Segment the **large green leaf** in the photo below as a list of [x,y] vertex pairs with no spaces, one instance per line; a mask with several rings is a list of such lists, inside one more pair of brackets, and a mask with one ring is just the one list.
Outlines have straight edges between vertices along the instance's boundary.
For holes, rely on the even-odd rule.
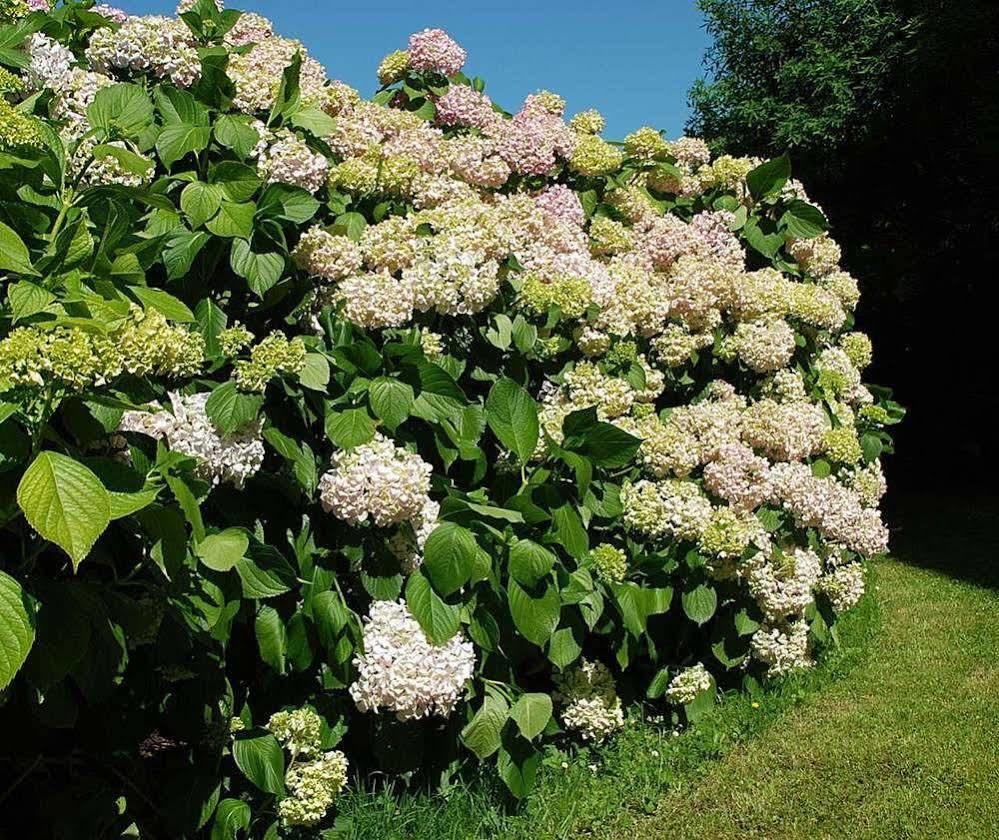
[[247,803],[238,799],[225,799],[218,804],[213,821],[210,840],[235,840],[239,831],[248,829],[251,821],[251,810]]
[[684,591],[681,595],[682,608],[689,619],[699,625],[706,623],[714,614],[717,608],[718,598],[716,590],[712,587],[705,584],[701,584]]
[[427,539],[424,548],[424,562],[423,567],[438,593],[445,597],[456,591],[470,579],[475,563],[477,552],[477,543],[472,533],[467,529],[453,522],[444,522],[437,526]]
[[265,792],[278,795],[284,794],[284,756],[280,745],[272,734],[257,732],[237,733],[233,743],[233,756],[237,765],[243,773],[252,783]]
[[75,570],[110,523],[111,505],[108,493],[98,477],[88,468],[78,461],[53,451],[43,451],[36,457],[23,476],[17,490],[17,501],[30,525],[43,537],[59,546],[70,556]]
[[433,644],[443,644],[455,635],[460,627],[460,610],[456,607],[448,604],[439,597],[422,571],[417,571],[408,577],[405,595],[408,608]]
[[369,442],[374,436],[375,430],[375,424],[364,409],[356,408],[346,410],[342,412],[331,411],[326,415],[325,426],[326,433],[330,440],[339,447],[346,449],[362,445]]
[[510,717],[515,721],[522,736],[529,741],[541,734],[551,719],[553,708],[551,697],[543,693],[524,693],[514,704],[510,710]]
[[253,222],[257,207],[253,201],[239,202],[223,201],[216,216],[206,223],[206,228],[216,236],[227,238],[239,238],[247,240],[253,235]]
[[541,589],[540,594],[531,594],[512,579],[508,584],[508,603],[516,629],[527,639],[542,648],[548,642],[559,623],[561,604],[557,588],[549,583]]
[[287,644],[287,635],[285,627],[277,610],[265,604],[260,606],[254,624],[254,628],[261,660],[267,664],[279,674],[285,674],[285,659]]
[[787,182],[791,174],[791,164],[788,155],[784,154],[777,158],[764,162],[749,172],[746,177],[747,184],[753,197],[758,199],[773,195],[781,189]]
[[232,527],[217,533],[208,535],[196,546],[196,553],[201,561],[207,568],[221,572],[226,572],[234,568],[237,562],[245,557],[249,544],[249,538],[246,532],[240,528]]
[[394,429],[408,418],[415,400],[414,392],[412,386],[400,380],[387,377],[380,377],[372,381],[369,390],[369,399],[372,410],[386,425],[390,429]]
[[211,219],[220,209],[224,195],[223,188],[218,185],[195,181],[186,185],[180,195],[180,206],[193,228],[199,227]]
[[504,447],[517,455],[522,462],[526,463],[534,453],[539,437],[539,426],[537,405],[531,396],[522,386],[510,379],[504,378],[493,384],[486,401],[486,419],[490,428]]
[[231,266],[238,275],[246,279],[249,287],[261,299],[280,279],[285,266],[285,260],[280,254],[272,252],[254,252],[247,239],[236,239],[232,246],[230,261]]
[[22,274],[36,275],[37,273],[31,265],[29,250],[17,232],[4,223],[0,221],[0,270],[13,271]]
[[23,664],[31,649],[35,636],[35,615],[34,606],[30,598],[22,589],[18,582],[4,572],[0,570],[0,692],[8,685]]
[[169,168],[176,162],[188,154],[201,151],[207,146],[211,138],[211,128],[207,126],[200,126],[185,124],[171,124],[163,128],[156,140],[156,149],[163,164]]
[[461,732],[462,742],[476,755],[479,760],[483,760],[501,748],[501,732],[509,716],[509,707],[501,697],[490,693],[486,695],[482,705]]
[[205,412],[216,428],[224,434],[229,434],[254,421],[263,403],[263,396],[256,394],[247,394],[239,391],[234,382],[230,380],[216,387],[205,402]]
[[544,547],[528,539],[520,539],[510,548],[509,571],[510,575],[518,582],[528,587],[533,586],[544,577],[549,574],[554,566],[556,558],[552,552]]
[[144,89],[140,85],[126,84],[117,84],[98,90],[88,108],[88,120],[93,127],[112,139],[119,136],[135,138],[153,122],[153,103]]

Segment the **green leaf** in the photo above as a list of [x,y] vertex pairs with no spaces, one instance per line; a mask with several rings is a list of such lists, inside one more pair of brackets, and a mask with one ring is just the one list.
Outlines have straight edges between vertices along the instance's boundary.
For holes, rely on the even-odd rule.
[[200,332],[205,340],[207,354],[210,358],[218,356],[221,352],[218,341],[219,333],[226,328],[228,321],[227,315],[215,302],[208,298],[204,298],[197,305],[195,311],[195,319]]
[[437,526],[427,538],[423,551],[424,557],[423,568],[433,584],[436,591],[443,597],[450,595],[470,580],[474,568],[477,551],[477,543],[472,533],[467,529],[453,522],[444,522]]
[[490,693],[485,695],[483,704],[460,733],[462,741],[477,757],[481,761],[500,749],[502,730],[508,718],[510,710],[506,702],[500,696]]
[[405,595],[408,608],[433,644],[442,645],[455,635],[460,628],[460,609],[448,604],[439,597],[420,569],[419,570],[409,576],[406,585]]
[[253,201],[239,203],[228,201],[222,201],[217,215],[206,224],[206,228],[216,236],[227,238],[239,238],[247,240],[253,235],[253,221],[256,211],[256,205]]
[[320,207],[320,202],[304,189],[283,183],[273,183],[268,186],[261,196],[258,205],[258,212],[262,217],[279,219],[298,225],[306,223],[317,213]]
[[109,491],[110,511],[110,520],[117,520],[131,515],[149,506],[156,500],[158,493],[156,488],[135,492],[123,492]]
[[539,427],[537,405],[528,392],[512,379],[504,378],[493,384],[486,401],[486,419],[490,428],[504,447],[517,455],[522,463],[526,463],[534,453],[539,437]]
[[278,596],[290,590],[294,577],[292,570],[284,562],[275,562],[273,557],[256,558],[244,557],[236,562],[235,568],[240,578],[244,597],[255,599],[264,599]]
[[615,601],[621,613],[625,628],[636,638],[640,638],[645,632],[649,616],[667,612],[672,601],[672,588],[658,588],[642,587],[632,582],[611,585]]
[[329,231],[335,235],[341,235],[346,236],[352,240],[359,241],[367,225],[367,221],[362,214],[355,212],[348,212],[337,217],[334,224]]
[[759,199],[770,196],[778,192],[787,182],[791,174],[791,166],[789,156],[785,154],[777,158],[765,162],[749,172],[746,177],[747,184],[753,197]]
[[551,697],[543,693],[524,693],[514,704],[510,710],[510,717],[515,721],[522,736],[529,741],[541,734],[551,719],[553,708]]
[[349,613],[339,593],[332,591],[318,593],[312,600],[311,613],[317,629],[320,641],[327,651],[332,651],[342,631],[349,621]]
[[690,620],[700,625],[706,623],[714,614],[717,608],[718,597],[715,588],[702,584],[681,593],[681,603],[684,612]]
[[642,441],[612,424],[600,421],[586,431],[579,451],[597,465],[612,468],[627,466],[632,461]]
[[221,190],[225,197],[234,202],[245,202],[253,197],[263,182],[259,177],[255,169],[245,164],[233,161],[222,161],[211,170],[212,186]]
[[264,399],[262,395],[239,392],[234,381],[230,380],[216,387],[209,396],[205,404],[205,412],[216,428],[224,434],[230,434],[242,427],[255,421]]
[[509,565],[509,572],[512,578],[524,586],[531,587],[551,572],[557,559],[552,552],[540,545],[528,539],[520,539],[510,548]]
[[33,602],[14,578],[0,570],[0,691],[6,688],[25,661],[31,649],[35,636],[35,612]]
[[686,717],[689,722],[694,722],[712,709],[715,703],[716,689],[714,678],[710,677],[710,687],[701,692],[689,703],[684,706],[684,710]]
[[220,209],[224,193],[222,188],[217,185],[196,181],[187,184],[181,192],[180,201],[181,210],[185,213],[192,227],[196,228],[201,226],[211,219]]
[[167,271],[167,279],[174,280],[185,277],[190,271],[195,259],[210,238],[204,231],[192,232],[181,226],[170,238],[163,252],[162,259]]
[[539,595],[529,593],[514,580],[508,582],[508,601],[512,618],[517,629],[524,637],[541,648],[548,642],[559,623],[561,605],[557,588],[550,584],[546,584]]
[[306,443],[299,444],[290,437],[275,427],[269,427],[263,431],[263,437],[280,455],[290,462],[296,478],[309,495],[314,492],[318,481],[318,477],[314,454]]
[[98,90],[87,112],[90,124],[105,135],[113,138],[119,136],[135,138],[153,122],[153,103],[143,88],[139,85],[127,84],[117,84]]
[[309,131],[318,137],[325,137],[334,131],[336,124],[335,120],[324,112],[316,107],[303,108],[292,115],[289,121],[292,125]]
[[578,560],[584,558],[589,551],[589,537],[580,517],[571,504],[566,503],[552,511],[552,527],[549,538],[565,549],[572,557]]
[[339,412],[331,411],[327,414],[325,422],[325,430],[328,438],[340,448],[347,449],[362,445],[370,441],[374,437],[375,429],[375,424],[365,409],[355,408]]
[[37,275],[31,263],[29,250],[15,230],[0,221],[0,270],[6,270],[16,272],[20,274]]
[[217,533],[208,535],[197,545],[195,552],[201,561],[207,568],[220,572],[226,572],[235,567],[238,561],[245,557],[249,544],[249,537],[243,528],[232,527]]
[[251,810],[247,803],[238,799],[224,799],[218,805],[213,823],[210,840],[234,840],[240,830],[248,830],[251,819]]
[[44,538],[61,547],[70,557],[75,571],[109,524],[111,511],[108,493],[98,477],[89,469],[78,461],[53,451],[43,451],[36,457],[23,476],[17,489],[17,501],[30,525]]
[[880,438],[875,433],[865,433],[860,437],[860,442],[865,462],[870,463],[876,460],[881,454],[883,450],[883,444]]
[[820,209],[799,199],[789,202],[780,222],[786,227],[788,233],[799,239],[807,239],[817,237],[828,229],[828,221]]
[[260,136],[251,124],[251,118],[238,115],[224,114],[219,116],[215,122],[214,131],[216,139],[220,144],[232,150],[239,157],[245,159],[254,148],[260,140]]
[[156,150],[162,162],[168,169],[177,161],[191,153],[199,152],[206,148],[211,138],[211,127],[181,124],[179,125],[166,125],[159,134],[156,141]]
[[267,605],[261,605],[257,613],[254,624],[254,629],[261,660],[272,668],[279,674],[285,674],[285,657],[287,646],[287,635],[285,627],[277,610]]
[[232,748],[234,760],[248,780],[265,792],[277,795],[285,794],[284,779],[285,774],[283,753],[279,742],[269,733],[258,732],[237,733]]
[[370,406],[375,415],[384,422],[390,430],[394,430],[409,417],[415,398],[412,386],[400,380],[387,377],[379,377],[371,382],[368,393]]
[[318,353],[307,353],[302,371],[299,374],[299,381],[303,387],[320,392],[326,392],[330,378],[330,367],[326,357]]
[[149,174],[151,160],[127,148],[110,144],[101,144],[93,147],[92,154],[95,160],[99,160],[110,157],[114,159],[122,169],[131,174],[144,178]]
[[513,796],[519,799],[525,798],[533,788],[536,780],[537,771],[541,758],[541,753],[528,742],[514,735],[506,738],[497,758],[497,769],[500,776]]
[[195,320],[194,313],[181,301],[162,289],[142,286],[132,286],[128,289],[142,304],[146,308],[152,308],[158,311],[169,320],[177,322],[189,323]]
[[251,290],[260,298],[281,279],[281,275],[285,267],[285,260],[281,255],[273,252],[259,253],[252,250],[249,242],[244,239],[237,239],[232,246],[230,261],[231,266],[238,275],[246,279]]
[[190,92],[175,87],[160,85],[154,89],[153,94],[156,105],[162,116],[165,124],[174,124],[209,125],[209,111]]
[[[43,287],[28,281],[21,281],[10,285],[8,289],[8,297],[15,322],[31,316],[45,310],[55,299],[54,295]],[[3,255],[0,251],[0,267],[2,267]]]

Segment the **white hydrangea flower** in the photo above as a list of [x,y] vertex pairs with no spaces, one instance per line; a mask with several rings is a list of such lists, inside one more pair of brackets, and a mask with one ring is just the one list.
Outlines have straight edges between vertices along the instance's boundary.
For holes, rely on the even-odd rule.
[[578,732],[584,740],[601,741],[624,725],[623,709],[615,688],[613,678],[608,668],[601,662],[582,659],[579,664],[564,674],[556,677],[557,690],[555,698],[564,708],[561,713],[562,724],[568,729]]
[[776,623],[790,616],[799,617],[814,600],[813,590],[821,574],[821,562],[816,553],[808,549],[797,548],[785,554],[759,552],[743,564],[740,570],[753,597],[769,622]]
[[338,451],[331,459],[332,469],[322,476],[318,490],[323,508],[337,517],[355,524],[366,522],[369,518],[379,527],[415,520],[421,517],[426,505],[432,467],[419,456],[395,445],[393,441],[377,433],[369,443],[347,450]]
[[219,433],[205,412],[205,404],[209,396],[207,392],[186,396],[170,392],[172,411],[144,412],[125,412],[119,427],[119,431],[135,431],[165,440],[170,449],[198,460],[197,474],[214,484],[228,483],[242,489],[246,480],[261,468],[264,457],[264,447],[261,434],[262,420],[227,435]]
[[712,685],[711,675],[702,663],[698,663],[683,670],[674,676],[664,694],[665,699],[669,702],[678,705],[685,705],[692,702],[699,694],[710,689]]
[[358,708],[365,712],[383,708],[393,712],[400,721],[435,715],[447,718],[454,710],[475,667],[475,649],[460,633],[441,646],[433,645],[403,602],[375,601],[371,606],[365,622],[363,638],[363,653],[353,660],[359,676],[349,690]]
[[809,667],[812,663],[809,653],[808,634],[808,623],[801,619],[784,627],[765,624],[751,637],[751,651],[754,658],[768,667],[768,676],[778,676],[800,668]]

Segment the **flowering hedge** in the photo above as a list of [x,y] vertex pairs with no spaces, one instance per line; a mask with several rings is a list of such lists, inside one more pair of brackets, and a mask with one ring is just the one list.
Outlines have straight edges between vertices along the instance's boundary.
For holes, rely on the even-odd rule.
[[102,832],[135,824],[173,835],[280,836],[330,824],[347,778],[377,769],[431,778],[477,760],[492,762],[514,797],[530,791],[544,743],[602,740],[624,725],[626,704],[637,700],[691,719],[725,687],[807,666],[863,591],[863,559],[887,549],[878,504],[885,488],[879,460],[902,413],[887,391],[861,382],[872,344],[852,326],[859,289],[786,159],[710,158],[704,143],[642,127],[617,144],[602,139],[603,119],[592,109],[565,120],[560,96],[539,91],[509,115],[462,72],[466,52],[440,29],[418,32],[379,65],[379,93],[366,101],[258,15],[222,9],[209,0],[182,2],[178,18],[138,17],[92,3],[3,0],[0,33],[0,514],[0,715],[6,735],[4,773],[38,789],[39,814]]

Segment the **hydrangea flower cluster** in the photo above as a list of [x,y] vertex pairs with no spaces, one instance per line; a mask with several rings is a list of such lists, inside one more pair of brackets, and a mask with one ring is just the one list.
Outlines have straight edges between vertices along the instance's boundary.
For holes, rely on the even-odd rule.
[[474,672],[476,656],[472,644],[457,635],[441,646],[431,644],[405,604],[388,601],[374,601],[364,624],[363,651],[354,661],[359,677],[350,687],[350,693],[360,711],[367,712],[383,708],[393,712],[400,721],[435,715],[446,718],[452,714]]
[[702,663],[697,663],[681,671],[671,680],[664,694],[665,699],[669,702],[678,705],[685,705],[691,703],[698,695],[712,688],[712,677]]
[[118,430],[125,432],[138,432],[166,442],[170,449],[197,460],[196,473],[214,484],[227,483],[239,488],[261,468],[265,456],[259,421],[227,435],[220,434],[206,413],[205,406],[210,394],[202,393],[184,396],[174,392],[170,394],[171,411],[162,410],[153,412],[127,411],[124,415]]
[[319,487],[319,494],[324,510],[353,524],[360,524],[370,520],[379,527],[421,520],[427,507],[432,467],[418,455],[398,446],[390,439],[378,434],[370,443],[335,453],[332,458],[332,469],[323,475]]
[[[275,712],[268,721],[267,728],[290,754],[291,763],[285,774],[286,795],[278,804],[278,813],[283,824],[290,827],[295,826],[312,827],[322,821],[338,795],[346,785],[348,766],[347,757],[341,751],[322,751],[322,722],[318,715],[309,708]],[[233,720],[243,723],[238,717]]]
[[602,662],[583,659],[574,667],[556,679],[556,699],[562,706],[561,717],[563,724],[567,729],[578,732],[584,740],[598,742],[605,739],[614,732],[624,726],[624,714],[620,699],[617,695],[613,678],[609,670]]

